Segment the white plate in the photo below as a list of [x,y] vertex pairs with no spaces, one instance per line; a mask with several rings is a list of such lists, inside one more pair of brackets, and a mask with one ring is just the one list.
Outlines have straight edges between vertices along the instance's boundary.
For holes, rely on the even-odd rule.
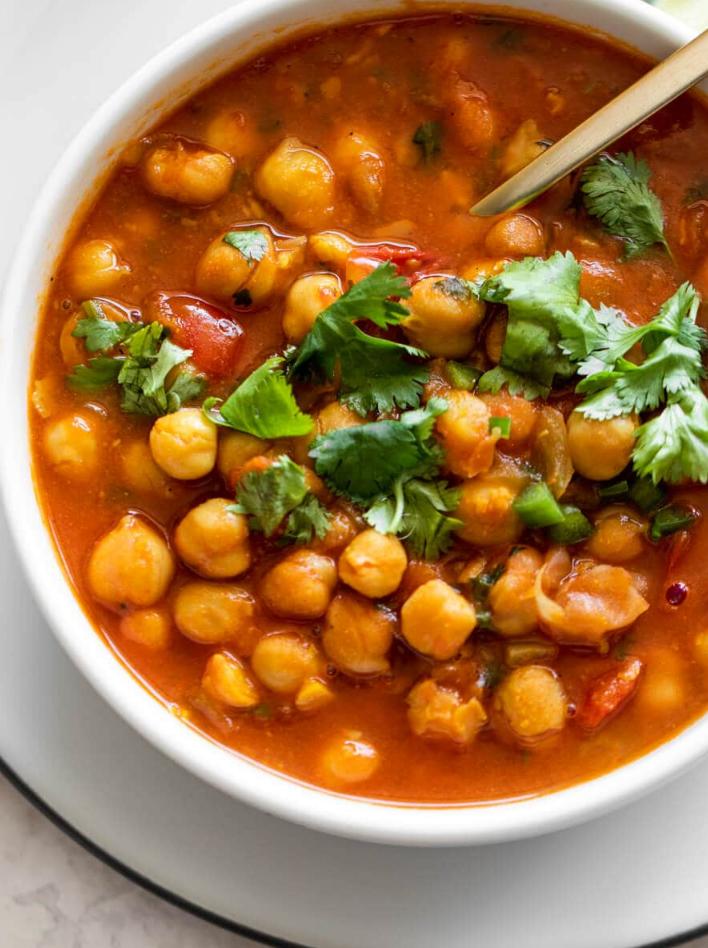
[[[708,764],[635,806],[582,828],[533,841],[475,850],[413,851],[359,844],[317,835],[248,809],[196,780],[157,753],[108,709],[66,659],[38,614],[15,562],[2,524],[0,534],[0,755],[24,782],[78,833],[171,895],[231,923],[306,945],[378,948],[487,945],[497,948],[633,948],[689,930],[708,921]],[[0,90],[4,148],[0,150],[0,180],[3,190],[3,226],[0,232],[0,261],[4,263],[39,184],[64,145],[100,100],[149,55],[200,20],[228,5],[222,0],[123,0],[120,6],[96,4],[94,0],[4,0],[0,6]]]

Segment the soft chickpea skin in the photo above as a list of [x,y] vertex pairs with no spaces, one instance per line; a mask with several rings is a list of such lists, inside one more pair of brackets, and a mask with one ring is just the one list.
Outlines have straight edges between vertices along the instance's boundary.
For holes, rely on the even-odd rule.
[[288,291],[285,301],[285,307],[283,315],[283,331],[290,342],[299,344],[312,328],[318,315],[343,294],[340,277],[332,273],[313,273],[304,275],[295,280]]
[[74,413],[49,422],[44,429],[42,440],[45,455],[59,474],[67,480],[78,482],[87,481],[95,475],[99,463],[98,422],[87,413]]
[[128,514],[121,519],[116,526],[99,540],[94,547],[88,563],[87,578],[92,594],[100,601],[114,606],[127,605],[145,607],[152,606],[164,597],[175,573],[174,558],[165,540],[156,530],[134,515]]
[[361,732],[355,731],[331,742],[324,751],[321,758],[321,767],[324,779],[331,785],[344,785],[364,782],[372,777],[380,765],[380,758],[376,749],[370,742],[363,740]]
[[421,737],[444,738],[461,745],[470,744],[487,721],[487,716],[479,699],[474,697],[464,702],[456,692],[444,688],[437,682],[431,679],[425,679],[416,684],[410,692],[407,699],[409,724],[414,734]]
[[357,203],[365,210],[373,214],[379,209],[385,184],[385,163],[373,141],[367,135],[355,130],[348,130],[337,142],[333,156],[337,168],[344,171],[351,194]]
[[119,284],[130,272],[130,266],[122,260],[114,246],[108,240],[94,239],[76,245],[69,254],[65,265],[70,287],[75,296],[81,300],[108,293],[116,288]]
[[474,345],[476,330],[483,318],[485,310],[484,304],[475,298],[466,283],[455,277],[432,276],[419,280],[413,286],[410,299],[405,302],[410,314],[402,322],[402,326],[409,340],[433,356],[449,358],[460,358],[468,354]]
[[599,561],[612,564],[624,563],[641,555],[644,549],[647,527],[645,521],[630,508],[619,505],[612,505],[600,511],[595,518],[595,531],[585,544],[585,548],[590,555]]
[[490,432],[489,422],[491,417],[489,409],[481,399],[470,392],[454,390],[444,395],[448,408],[438,417],[435,427],[446,454],[445,464],[451,472],[461,477],[473,477],[489,469],[494,461],[496,443],[498,439],[498,433]]
[[490,256],[507,257],[541,256],[545,253],[546,243],[542,228],[538,221],[524,214],[512,214],[503,217],[494,223],[486,235],[484,246],[486,251]]
[[211,645],[229,642],[239,655],[248,655],[252,651],[257,633],[254,626],[255,604],[253,597],[243,588],[235,584],[213,583],[195,580],[184,584],[178,590],[173,603],[173,616],[178,629],[184,636],[200,644]]
[[393,614],[354,594],[344,591],[335,597],[328,608],[322,638],[322,645],[329,659],[343,672],[354,675],[371,676],[386,673],[390,667],[387,654],[392,644],[395,622]]
[[474,606],[449,584],[439,579],[433,579],[418,587],[405,602],[400,610],[401,631],[404,638],[413,649],[438,661],[444,661],[456,655],[476,626],[476,616]]
[[201,683],[204,692],[212,699],[237,709],[247,709],[256,706],[260,699],[258,689],[248,675],[242,663],[232,656],[218,651],[208,659]]
[[172,629],[169,614],[163,609],[141,609],[129,613],[122,618],[119,626],[121,634],[127,639],[152,651],[160,651],[169,647],[172,639]]
[[534,743],[560,731],[564,727],[567,713],[567,700],[561,682],[551,669],[541,665],[525,665],[511,671],[495,691],[494,707],[517,740],[523,743]]
[[266,245],[259,260],[249,259],[237,248],[225,241],[223,234],[214,239],[207,247],[197,263],[195,270],[195,283],[201,293],[229,303],[237,293],[243,293],[249,305],[258,306],[265,304],[269,299],[282,290],[284,283],[293,267],[300,262],[304,251],[304,244],[299,253],[295,247],[288,251],[279,251],[269,229],[258,226],[257,231],[262,234]]
[[507,561],[504,572],[490,590],[489,599],[495,630],[505,637],[523,636],[532,632],[538,624],[538,615],[535,600],[535,578],[543,563],[543,558],[537,550],[525,546],[513,553]]
[[587,418],[578,411],[573,411],[568,419],[567,425],[569,450],[572,462],[576,471],[589,479],[602,481],[611,479],[620,473],[629,463],[635,442],[635,434],[639,424],[635,415],[625,415],[602,421]]
[[372,598],[380,598],[391,594],[398,588],[408,563],[404,546],[398,538],[392,535],[384,535],[373,529],[368,529],[359,534],[349,543],[340,556],[338,563],[338,571],[340,580],[365,596]]
[[462,521],[462,525],[457,532],[461,538],[476,546],[491,546],[513,542],[523,533],[523,524],[512,507],[521,487],[510,478],[489,475],[468,480],[462,484],[460,501],[454,515]]
[[150,432],[149,443],[153,459],[166,474],[179,480],[194,480],[205,476],[211,472],[216,462],[217,450],[217,427],[207,419],[199,408],[182,408],[177,411],[159,418],[154,423]]
[[177,526],[174,536],[175,549],[181,559],[197,573],[207,578],[216,579],[233,578],[246,571],[251,565],[251,554],[247,518],[233,510],[233,501],[221,498],[214,498],[206,501],[189,511]]
[[300,619],[313,619],[321,617],[326,611],[332,596],[337,580],[337,573],[334,561],[331,557],[319,555],[309,550],[301,549],[290,553],[268,571],[260,582],[259,592],[266,606],[276,616]]
[[329,162],[321,153],[305,145],[295,137],[284,138],[265,160],[256,173],[255,182],[258,193],[278,210],[287,221],[298,227],[307,228],[324,226],[332,216],[335,208],[335,175]]
[[314,642],[296,633],[285,632],[264,636],[257,643],[251,657],[251,666],[257,678],[268,689],[279,694],[293,694],[298,691],[306,680],[321,674],[324,669],[324,662]]
[[188,205],[203,206],[215,202],[228,192],[234,168],[232,159],[225,154],[201,147],[188,145],[179,139],[150,149],[142,156],[139,169],[145,187],[155,195]]

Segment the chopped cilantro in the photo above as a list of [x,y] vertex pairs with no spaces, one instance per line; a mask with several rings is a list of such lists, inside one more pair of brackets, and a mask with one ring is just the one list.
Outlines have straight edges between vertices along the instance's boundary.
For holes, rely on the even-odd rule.
[[501,417],[493,416],[489,418],[489,432],[493,434],[498,431],[500,439],[501,438],[505,439],[510,437],[512,426],[512,421],[510,417],[506,416]]
[[405,298],[411,294],[406,280],[397,275],[391,262],[382,264],[352,287],[318,316],[312,329],[298,348],[288,356],[290,377],[317,382],[333,381],[339,369],[340,400],[362,416],[372,411],[387,412],[396,408],[416,407],[419,403],[421,391],[429,373],[424,365],[410,361],[408,357],[423,358],[425,353],[412,347],[366,334],[354,323],[361,319],[369,319],[381,328],[398,324],[408,311],[389,297]]
[[315,535],[320,539],[327,530],[328,514],[311,493],[307,485],[306,470],[284,453],[263,471],[252,471],[244,475],[237,486],[235,511],[248,516],[251,529],[262,533],[267,537],[271,537],[284,521],[283,542],[309,543]]
[[475,388],[479,379],[482,374],[480,370],[469,364],[450,360],[446,363],[445,370],[448,379],[453,388],[471,391]]
[[[191,352],[169,342],[167,329],[157,322],[147,324],[131,323],[131,332],[116,328],[123,325],[94,314],[86,319],[92,324],[86,328],[86,338],[97,344],[100,337],[110,350],[120,345],[121,355],[112,357],[103,356],[89,360],[88,365],[77,365],[67,379],[68,384],[75,388],[97,389],[117,382],[121,389],[121,410],[155,417],[175,411],[185,403],[202,395],[204,379],[181,371],[175,375],[173,371],[191,356]],[[110,325],[96,326],[96,320]],[[170,375],[173,379],[168,386],[167,380]]]
[[73,337],[83,339],[87,350],[91,352],[105,352],[112,349],[141,328],[142,324],[127,321],[117,322],[107,318],[99,301],[95,300],[89,300],[82,303],[82,309],[86,315],[77,321],[76,326],[72,332]]
[[412,138],[412,142],[421,148],[425,163],[429,163],[441,150],[442,146],[442,126],[440,122],[432,120],[423,123],[416,129]]
[[296,401],[291,387],[282,370],[283,358],[278,356],[272,356],[244,380],[224,402],[214,397],[207,399],[203,407],[207,416],[218,425],[229,427],[265,439],[296,437],[308,434],[313,428],[311,417],[301,411]]
[[630,153],[600,156],[597,161],[585,169],[579,181],[586,210],[593,216],[598,218],[607,232],[626,241],[626,256],[631,257],[658,243],[668,250],[668,246],[663,229],[663,218],[661,204],[649,185],[651,171],[648,165]]
[[455,530],[461,526],[461,521],[448,515],[458,506],[461,491],[449,487],[444,481],[434,481],[400,476],[393,485],[391,495],[382,496],[374,502],[365,515],[367,522],[381,533],[394,533],[404,538],[415,554],[420,557],[431,560],[436,559],[449,548]]
[[651,478],[654,483],[663,480],[672,484],[687,479],[702,483],[708,482],[708,400],[699,385],[691,389],[669,397],[662,412],[643,424],[636,432],[636,445],[633,453],[634,469],[641,476]]
[[656,542],[679,531],[689,528],[694,524],[697,515],[692,509],[676,504],[671,504],[659,509],[654,515],[652,519],[649,534],[651,540]]
[[250,265],[262,260],[268,251],[268,241],[266,236],[262,231],[253,229],[228,231],[223,238],[223,242],[238,250]]
[[432,438],[432,428],[436,417],[447,409],[444,399],[432,398],[424,409],[402,413],[400,420],[385,420],[357,426],[333,430],[316,438],[310,452],[317,472],[334,492],[345,496],[357,503],[366,504],[382,494],[389,494],[400,475],[429,476],[437,472],[441,459],[441,451]]

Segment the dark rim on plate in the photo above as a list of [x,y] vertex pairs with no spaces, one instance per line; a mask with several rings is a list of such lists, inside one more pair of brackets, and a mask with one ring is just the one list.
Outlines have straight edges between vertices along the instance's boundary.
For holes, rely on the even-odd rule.
[[[59,829],[93,856],[143,889],[180,909],[216,926],[251,939],[259,943],[280,948],[312,948],[301,943],[286,940],[248,927],[219,915],[170,891],[118,860],[69,823],[30,788],[14,770],[0,756],[0,773],[31,804]],[[636,948],[675,948],[689,943],[708,934],[708,922],[702,925],[673,936],[636,946]]]

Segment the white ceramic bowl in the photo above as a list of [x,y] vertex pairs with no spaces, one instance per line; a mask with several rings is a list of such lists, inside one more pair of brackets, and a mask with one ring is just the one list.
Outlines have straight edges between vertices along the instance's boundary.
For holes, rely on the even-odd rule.
[[[330,833],[401,845],[451,845],[488,843],[540,834],[590,818],[630,800],[677,775],[708,750],[708,715],[651,753],[604,776],[564,790],[520,801],[480,806],[428,807],[384,804],[329,793],[280,775],[210,741],[179,721],[139,684],[96,634],[74,597],[38,508],[31,477],[26,397],[38,306],[77,208],[92,198],[121,146],[146,130],[205,83],[247,58],[272,38],[282,38],[309,25],[328,24],[347,16],[412,11],[408,0],[246,0],[204,24],[156,56],[108,100],[74,140],[40,194],[10,269],[0,319],[0,402],[3,406],[4,437],[0,468],[3,497],[14,540],[35,593],[56,636],[89,681],[135,729],[174,760],[223,791],[274,814]],[[690,38],[687,29],[639,0],[507,0],[506,12],[529,9],[601,30],[659,58]],[[456,8],[473,7],[458,0]],[[425,4],[444,8],[444,2]]]

